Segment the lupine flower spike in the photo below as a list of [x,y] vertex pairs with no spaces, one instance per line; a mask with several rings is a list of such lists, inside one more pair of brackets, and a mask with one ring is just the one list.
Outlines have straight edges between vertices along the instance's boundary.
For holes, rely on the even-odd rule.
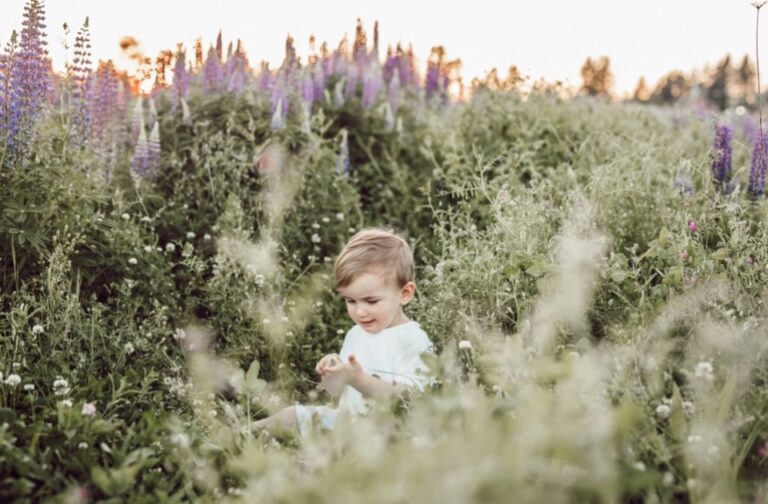
[[732,153],[731,149],[732,129],[729,125],[723,124],[715,124],[716,131],[714,140],[713,151],[712,175],[715,186],[721,193],[726,192],[727,184],[731,174],[732,166]]

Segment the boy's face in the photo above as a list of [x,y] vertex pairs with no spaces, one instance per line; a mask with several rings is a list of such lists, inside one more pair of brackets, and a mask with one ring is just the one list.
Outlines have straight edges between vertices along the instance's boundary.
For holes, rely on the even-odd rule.
[[355,277],[349,285],[338,288],[339,293],[344,297],[348,313],[351,319],[362,327],[367,333],[374,334],[387,328],[402,324],[408,321],[401,308],[411,300],[415,291],[415,283],[409,282],[400,289],[393,279],[381,274],[365,272]]

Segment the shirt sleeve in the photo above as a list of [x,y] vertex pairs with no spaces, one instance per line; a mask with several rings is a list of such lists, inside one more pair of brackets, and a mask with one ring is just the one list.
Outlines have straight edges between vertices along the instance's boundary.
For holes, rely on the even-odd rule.
[[434,348],[432,343],[422,330],[415,334],[410,334],[405,337],[401,347],[401,352],[395,364],[395,377],[394,381],[399,384],[410,386],[414,386],[421,390],[432,382],[428,368],[421,358],[423,353],[434,353]]

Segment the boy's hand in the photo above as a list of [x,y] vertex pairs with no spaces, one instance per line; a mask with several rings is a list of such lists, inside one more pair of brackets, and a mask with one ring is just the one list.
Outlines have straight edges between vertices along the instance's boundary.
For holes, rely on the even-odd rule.
[[362,367],[359,363],[354,355],[350,354],[347,362],[339,361],[336,365],[325,368],[325,370],[323,374],[324,378],[333,379],[341,383],[346,384],[353,385],[358,382],[365,373]]
[[324,376],[328,368],[335,366],[342,362],[341,358],[337,353],[333,353],[325,356],[320,359],[317,364],[315,370],[318,375]]

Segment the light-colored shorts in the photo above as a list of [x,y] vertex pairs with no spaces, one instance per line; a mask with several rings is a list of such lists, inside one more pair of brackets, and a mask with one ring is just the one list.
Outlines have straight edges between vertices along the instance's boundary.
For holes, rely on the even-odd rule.
[[296,404],[295,409],[300,435],[305,436],[315,429],[323,429],[332,430],[336,421],[337,416],[339,412],[337,408],[332,408],[328,406],[309,406]]

